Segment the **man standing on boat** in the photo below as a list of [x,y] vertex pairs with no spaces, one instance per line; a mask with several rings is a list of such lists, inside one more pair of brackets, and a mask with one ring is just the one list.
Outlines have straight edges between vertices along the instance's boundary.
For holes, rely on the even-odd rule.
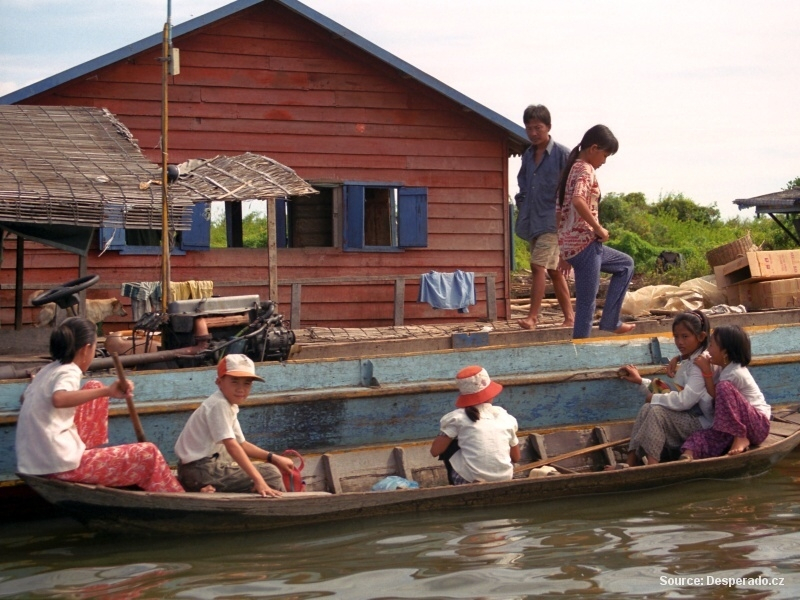
[[517,322],[524,329],[533,329],[537,326],[540,307],[545,293],[546,272],[553,283],[555,294],[564,315],[563,326],[573,327],[574,313],[570,300],[570,294],[565,276],[559,269],[559,251],[556,224],[556,193],[561,174],[570,151],[564,146],[554,141],[549,134],[551,127],[551,117],[548,109],[542,105],[530,105],[524,111],[523,120],[531,146],[523,153],[521,166],[518,176],[519,191],[515,197],[518,213],[515,229],[516,235],[530,242],[531,286],[531,301],[528,317]]

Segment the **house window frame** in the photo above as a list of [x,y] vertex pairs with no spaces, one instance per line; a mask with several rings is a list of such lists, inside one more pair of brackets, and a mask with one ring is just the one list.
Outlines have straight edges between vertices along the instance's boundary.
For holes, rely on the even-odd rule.
[[[342,250],[350,252],[402,252],[410,248],[428,248],[428,187],[405,186],[401,183],[365,182],[357,182],[347,181],[342,184],[342,211],[343,215],[342,230]],[[365,212],[366,192],[368,188],[394,190],[395,203],[390,218],[394,220],[390,236],[395,238],[393,245],[365,245]]]
[[[192,208],[192,230],[181,231],[181,242],[169,251],[171,256],[179,256],[184,255],[189,251],[210,251],[210,232],[211,228],[210,215],[210,203],[198,202]],[[125,228],[104,228],[98,228],[98,243],[100,252],[109,251],[118,251],[120,255],[162,255],[162,245],[128,245],[125,239]],[[122,237],[121,242],[117,237]]]

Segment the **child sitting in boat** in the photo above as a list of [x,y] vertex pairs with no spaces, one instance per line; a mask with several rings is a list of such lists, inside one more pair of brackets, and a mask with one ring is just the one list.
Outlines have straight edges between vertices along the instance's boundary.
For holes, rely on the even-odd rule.
[[54,360],[39,372],[25,391],[16,430],[17,469],[22,474],[45,475],[59,480],[119,487],[135,485],[147,491],[158,492],[184,492],[156,445],[147,442],[101,447],[108,442],[108,397],[132,397],[133,383],[116,381],[108,387],[97,381],[89,381],[81,389],[80,380],[95,356],[96,342],[96,325],[84,318],[73,317],[67,319],[51,333],[50,352]]
[[[254,364],[247,356],[240,354],[230,354],[222,358],[218,365],[216,383],[219,389],[202,403],[189,418],[175,445],[175,452],[179,458],[178,477],[187,491],[222,492],[244,493],[255,492],[264,497],[279,497],[285,489],[282,479],[282,470],[290,473],[294,464],[292,459],[264,450],[245,440],[237,416],[239,406],[247,400],[254,381],[265,381],[256,375]],[[251,459],[256,459],[267,462],[254,464]]]
[[456,401],[457,409],[443,416],[440,421],[440,433],[434,440],[430,449],[431,454],[444,460],[448,468],[448,478],[451,484],[457,485],[469,483],[511,480],[513,475],[513,462],[518,462],[520,458],[519,442],[517,436],[517,420],[504,409],[492,404],[493,399],[502,391],[502,386],[492,381],[485,369],[479,366],[469,366],[459,371],[456,378],[460,394]]
[[[701,368],[708,392],[714,400],[714,419],[711,428],[695,432],[683,443],[681,458],[687,460],[717,456],[727,453],[733,455],[746,451],[750,446],[762,443],[769,436],[771,408],[747,367],[751,360],[751,347],[748,335],[739,326],[722,326],[714,329],[709,346],[709,359],[697,359],[697,365]],[[712,365],[718,366],[722,370],[712,371]]]
[[680,353],[680,361],[676,370],[674,361],[666,372],[673,378],[677,391],[654,387],[649,379],[643,379],[634,365],[626,365],[620,369],[620,377],[639,385],[646,398],[646,402],[639,411],[632,430],[627,462],[629,466],[642,465],[645,458],[648,465],[660,463],[663,453],[674,454],[673,458],[677,457],[679,449],[684,440],[696,431],[710,427],[713,420],[713,401],[706,388],[701,370],[697,363],[699,357],[703,356],[708,346],[710,329],[707,317],[700,311],[678,313],[673,321],[672,326],[674,341]]

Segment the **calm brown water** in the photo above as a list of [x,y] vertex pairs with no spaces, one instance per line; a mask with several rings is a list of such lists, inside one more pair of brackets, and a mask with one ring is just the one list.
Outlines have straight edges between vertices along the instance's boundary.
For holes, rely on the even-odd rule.
[[69,520],[4,526],[0,535],[0,598],[100,598],[115,599],[154,598],[210,599],[253,598],[366,600],[400,598],[505,600],[538,597],[612,598],[799,598],[800,586],[800,452],[794,453],[766,476],[748,480],[695,482],[644,493],[612,495],[489,510],[427,514],[313,527],[290,531],[226,536],[138,539],[94,535]]

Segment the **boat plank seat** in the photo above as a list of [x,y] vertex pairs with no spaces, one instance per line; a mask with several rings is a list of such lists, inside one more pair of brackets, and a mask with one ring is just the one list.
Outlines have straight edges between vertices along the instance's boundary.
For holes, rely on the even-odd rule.
[[312,491],[327,492],[328,488],[326,472],[321,456],[304,456],[305,466],[302,473],[302,478],[306,486],[306,490],[310,492]]
[[770,434],[783,437],[788,437],[797,431],[797,424],[789,423],[784,423],[777,421],[772,421],[770,424]]
[[528,436],[528,443],[521,448],[521,463],[526,463],[546,459],[548,458],[547,450],[545,445],[544,436],[538,433],[533,433]]
[[[544,446],[547,457],[555,457],[567,453],[576,449],[594,446],[600,443],[592,429],[578,429],[544,433]],[[572,469],[593,469],[602,468],[601,459],[597,458],[602,455],[599,451],[586,454],[558,461],[558,465]]]
[[389,476],[397,476],[416,481],[423,487],[434,485],[442,479],[435,471],[441,470],[446,484],[446,476],[443,465],[430,455],[426,445],[418,445],[405,448],[387,447],[348,451],[341,454],[322,454],[322,461],[328,490],[338,494],[342,493],[370,491],[374,484]]
[[446,469],[443,462],[438,460],[438,458],[431,456],[428,443],[420,445],[409,445],[404,448],[404,459],[409,475],[402,475],[401,471],[397,474],[406,478],[417,482],[423,488],[427,488],[448,485]]
[[[613,467],[617,465],[617,460],[613,450],[613,448],[605,448],[600,452],[602,452],[606,465]],[[606,429],[602,426],[594,427],[594,434],[598,442],[602,444],[611,441]]]

